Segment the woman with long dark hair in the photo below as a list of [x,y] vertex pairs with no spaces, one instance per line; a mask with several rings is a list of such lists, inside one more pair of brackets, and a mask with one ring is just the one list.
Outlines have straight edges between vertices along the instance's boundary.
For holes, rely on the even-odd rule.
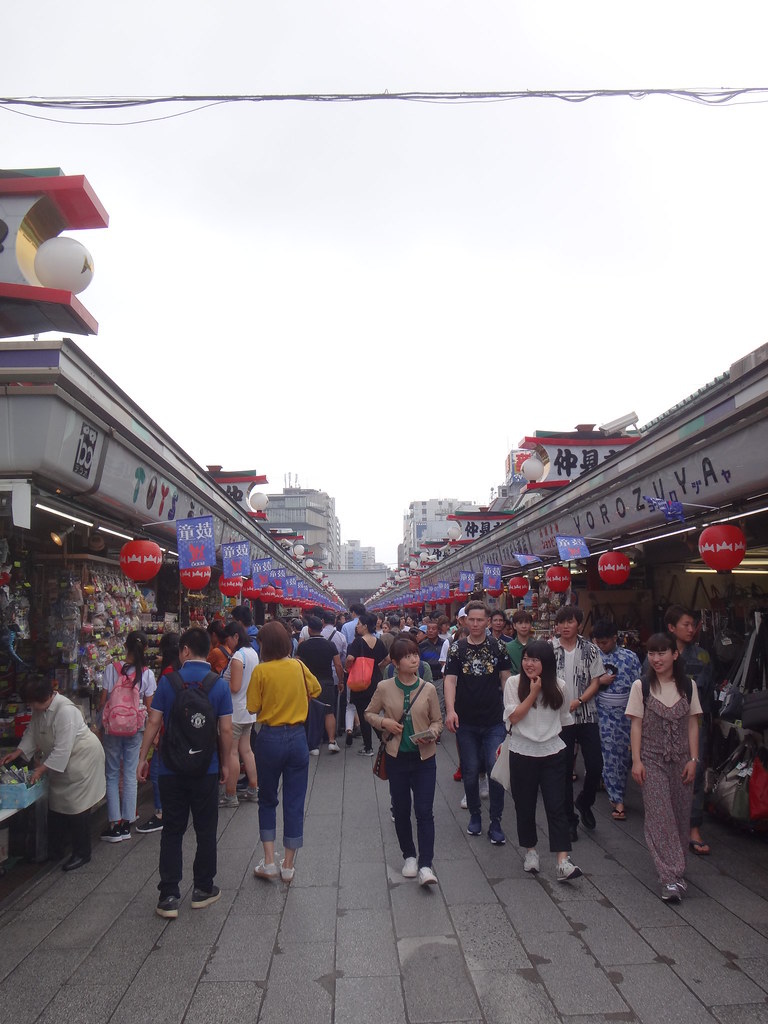
[[360,614],[355,630],[355,638],[348,648],[345,670],[350,673],[357,659],[364,659],[369,663],[370,673],[367,684],[350,681],[348,677],[349,698],[358,712],[363,742],[363,748],[357,752],[365,756],[373,756],[372,737],[371,727],[365,716],[365,712],[370,703],[376,688],[382,677],[382,671],[389,663],[389,657],[385,645],[375,636],[377,617],[372,613]]
[[515,805],[519,845],[526,850],[523,870],[534,873],[539,871],[539,857],[537,851],[536,804],[540,790],[548,822],[550,850],[557,855],[556,880],[561,883],[577,878],[583,873],[570,859],[571,842],[569,825],[565,809],[566,747],[560,735],[562,727],[573,723],[564,695],[566,683],[557,677],[554,651],[546,641],[530,641],[523,652],[520,675],[510,677],[504,686],[504,717],[508,724],[511,791]]
[[[107,666],[103,674],[101,706],[106,764],[106,789],[109,826],[100,836],[103,841],[114,843],[131,839],[130,825],[136,819],[137,791],[137,779],[136,772],[147,713],[157,686],[154,674],[146,665],[147,635],[135,629],[127,635],[125,643],[126,656],[124,663],[114,662]],[[121,794],[120,787],[121,769],[123,780]],[[131,715],[135,710],[135,723]]]
[[669,633],[658,633],[650,637],[647,647],[649,665],[646,678],[633,683],[626,711],[631,721],[632,776],[642,788],[645,816],[644,829],[646,842],[660,880],[662,901],[679,902],[686,890],[684,875],[689,838],[691,805],[699,751],[699,716],[702,712],[697,688],[687,676],[674,636]]

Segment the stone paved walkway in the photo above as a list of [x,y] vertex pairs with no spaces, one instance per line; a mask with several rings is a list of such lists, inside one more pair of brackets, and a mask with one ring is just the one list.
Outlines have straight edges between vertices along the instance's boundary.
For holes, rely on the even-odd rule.
[[[389,815],[387,786],[373,779],[370,761],[350,752],[311,760],[305,848],[300,852],[294,884],[266,883],[251,876],[259,857],[256,805],[220,812],[219,878],[224,897],[209,909],[192,911],[188,876],[179,918],[166,923],[155,915],[159,833],[112,845],[96,842],[92,863],[69,876],[55,869],[0,913],[0,1022],[216,1024],[420,1024],[424,1022],[567,1022],[573,1024],[637,1020],[649,1024],[768,1023],[768,843],[712,823],[706,828],[716,850],[711,858],[690,858],[688,899],[678,907],[663,905],[644,844],[636,790],[630,796],[627,823],[612,822],[604,793],[598,799],[598,829],[575,844],[574,857],[586,876],[568,886],[553,881],[554,860],[542,835],[542,874],[527,877],[514,838],[514,813],[508,799],[504,823],[509,839],[502,849],[465,833],[467,814],[459,809],[462,787],[454,782],[451,739],[438,750],[435,869],[441,885],[425,890],[400,875],[401,859]],[[190,870],[192,845],[186,843],[185,866]]]

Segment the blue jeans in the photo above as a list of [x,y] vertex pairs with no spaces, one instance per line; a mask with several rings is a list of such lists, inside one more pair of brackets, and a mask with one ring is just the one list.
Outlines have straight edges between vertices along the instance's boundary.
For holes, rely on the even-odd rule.
[[285,849],[299,849],[303,844],[303,828],[304,808],[308,779],[309,753],[304,725],[300,723],[295,725],[272,726],[262,724],[256,743],[255,757],[258,779],[259,827],[261,842],[274,842],[276,838],[276,809],[278,805],[278,786],[282,775],[283,791],[283,845]]
[[436,767],[434,755],[422,761],[418,752],[399,752],[397,758],[386,754],[386,763],[396,832],[402,853],[404,858],[416,857],[416,849],[414,845],[411,818],[411,793],[413,793],[413,805],[417,824],[418,856],[418,867],[432,867],[435,831],[433,809],[436,780]]
[[480,815],[481,805],[479,791],[479,771],[487,771],[489,780],[489,812],[491,821],[501,821],[504,803],[504,788],[490,777],[490,771],[496,760],[496,753],[505,736],[505,727],[502,721],[492,726],[477,726],[460,724],[456,734],[460,755],[462,775],[468,809],[472,815]]
[[[137,782],[136,773],[143,732],[138,732],[134,737],[124,737],[105,735],[104,739],[107,805],[108,818],[112,822],[123,820],[129,822],[136,818],[137,790]],[[122,792],[122,800],[120,793],[120,780],[121,764],[123,777]]]

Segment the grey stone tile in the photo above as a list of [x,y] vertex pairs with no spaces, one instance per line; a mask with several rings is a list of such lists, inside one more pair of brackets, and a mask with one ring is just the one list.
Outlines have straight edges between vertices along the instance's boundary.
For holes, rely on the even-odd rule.
[[94,894],[81,902],[44,940],[44,949],[67,949],[73,946],[93,946],[105,932],[109,930],[130,900],[130,893],[116,893]]
[[161,1020],[166,1024],[182,1021],[192,994],[205,966],[208,950],[204,947],[154,950],[147,957],[119,1003],[111,1019],[111,1024],[155,1024]]
[[309,889],[291,888],[288,895],[278,937],[278,941],[281,947],[291,944],[332,940],[336,929],[336,889],[331,887],[323,888],[318,887]]
[[568,925],[561,911],[553,902],[544,886],[533,877],[503,881],[494,887],[497,896],[505,906],[511,921],[518,934],[552,931],[560,932],[568,930]]
[[234,896],[233,891],[223,891],[220,900],[208,907],[200,909],[191,909],[191,890],[182,901],[179,910],[179,917],[169,922],[157,941],[157,948],[169,950],[197,947],[203,948],[212,946],[216,942],[228,916]]
[[687,870],[686,876],[699,889],[741,920],[761,931],[765,935],[768,930],[768,900],[761,898],[743,884],[716,871],[699,871],[695,874]]
[[70,977],[86,954],[87,950],[75,947],[66,952],[59,950],[48,952],[37,950],[29,954],[0,984],[0,1021],[4,1024],[31,1024]]
[[0,944],[0,980],[8,974],[30,953],[36,948],[39,944],[56,926],[56,921],[49,921],[37,919],[29,920],[16,918],[2,930]]
[[626,1001],[643,1024],[704,1024],[710,1017],[709,1012],[665,963],[643,965],[627,965],[610,972],[611,977]]
[[306,847],[299,852],[296,861],[296,873],[291,887],[337,886],[339,878],[339,868],[338,847],[334,853],[327,853],[324,849],[319,851]]
[[444,899],[449,906],[462,903],[478,904],[482,903],[497,904],[497,898],[486,877],[474,858],[444,861],[436,857],[434,868],[437,874]]
[[[476,1020],[481,1016],[471,977],[468,973],[457,941],[452,938],[441,938],[431,941],[423,939],[406,938],[399,941],[398,946],[405,1003],[409,1021],[413,1024],[425,1022],[442,1022]],[[440,983],[439,979],[444,979],[446,983]]]
[[604,966],[617,965],[627,963],[649,963],[655,960],[655,952],[617,911],[592,901],[570,902],[563,910],[574,931],[578,931],[580,938],[595,958]]
[[336,969],[346,977],[371,977],[383,975],[398,975],[399,965],[392,926],[392,918],[388,910],[365,910],[343,911],[337,919],[336,942]]
[[451,915],[460,942],[467,968],[471,971],[500,971],[531,966],[528,956],[514,933],[509,919],[501,906],[475,905],[463,905],[452,906]]
[[[310,1021],[314,1024],[330,1024],[333,1012],[334,989],[338,986],[334,970],[334,947],[332,942],[317,942],[312,944],[297,946],[274,956],[268,984],[259,1019],[259,1024],[292,1024],[299,1021]],[[350,984],[372,985],[379,979],[351,979]],[[338,1003],[336,1021],[338,1022]]]
[[48,1004],[38,1019],[39,1024],[60,1024],[64,1020],[70,1024],[106,1024],[122,998],[123,989],[113,984],[107,985],[99,984],[92,979],[88,985],[70,984],[63,986]]
[[736,962],[727,958],[688,925],[682,925],[676,928],[644,929],[643,936],[666,962],[705,1005],[746,1004],[752,1002],[762,1003],[765,999],[765,992],[740,971]]
[[716,1006],[711,1009],[715,1018],[723,1024],[764,1024],[768,1019],[768,1007],[752,1005]]
[[400,984],[389,977],[376,978],[337,978],[335,985],[334,1024],[359,1024],[364,1021],[368,1024],[403,1024],[405,1017],[402,994]]
[[384,862],[346,862],[341,865],[339,879],[338,904],[339,909],[383,909],[389,907],[389,893],[386,868]]
[[252,981],[229,980],[203,983],[197,986],[184,1018],[184,1024],[251,1024],[257,1020],[263,997],[263,989]]
[[417,885],[411,879],[410,884],[397,884],[390,889],[390,896],[394,915],[395,933],[398,939],[416,936],[453,936],[453,926],[441,895],[435,886],[423,887]]
[[735,962],[738,967],[768,994],[768,958],[756,958],[749,955],[745,957],[739,957]]
[[680,916],[719,949],[736,956],[742,951],[748,951],[751,956],[768,957],[768,939],[727,911],[722,905],[707,897],[697,899],[688,899],[681,904],[679,910]]
[[608,977],[597,964],[576,935],[559,933],[544,933],[531,937],[522,936],[523,943],[535,964],[549,996],[561,1014],[568,1015],[595,1013],[615,1013],[626,1012],[627,1006]]
[[534,970],[514,970],[510,971],[473,971],[472,976],[480,1006],[487,1024],[561,1024],[561,1020]]
[[673,906],[662,901],[657,893],[657,887],[652,891],[628,874],[623,876],[607,876],[595,880],[596,886],[617,910],[636,928],[674,926],[679,924],[679,919]]

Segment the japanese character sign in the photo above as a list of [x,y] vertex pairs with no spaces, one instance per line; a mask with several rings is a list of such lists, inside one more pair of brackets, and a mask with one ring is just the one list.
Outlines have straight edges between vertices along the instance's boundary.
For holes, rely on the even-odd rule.
[[494,590],[500,589],[502,585],[501,580],[502,567],[498,564],[487,563],[483,565],[483,589]]
[[177,520],[176,526],[177,532],[177,545],[180,569],[191,569],[215,565],[216,561],[213,516],[203,516],[194,518]]
[[239,576],[248,577],[251,571],[250,562],[250,545],[248,541],[239,541],[222,545],[223,576],[228,577],[234,577]]
[[269,580],[269,572],[272,566],[272,558],[264,558],[262,559],[254,559],[251,564],[252,576],[254,585],[259,588],[268,586]]
[[460,571],[459,576],[459,592],[463,594],[467,593],[471,593],[474,587],[474,573],[470,571]]
[[560,559],[564,561],[580,558],[588,558],[590,553],[584,537],[580,536],[566,536],[556,535],[556,542]]

